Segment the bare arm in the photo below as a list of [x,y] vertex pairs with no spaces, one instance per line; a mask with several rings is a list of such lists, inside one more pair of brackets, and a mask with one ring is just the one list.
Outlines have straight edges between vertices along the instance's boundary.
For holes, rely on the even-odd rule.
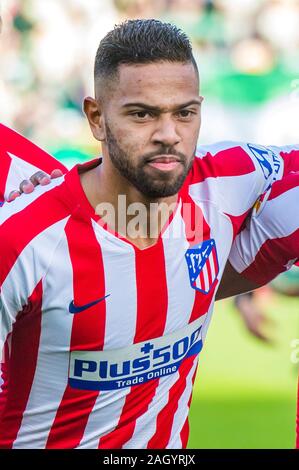
[[216,295],[216,300],[218,300],[233,296],[247,292],[256,289],[262,286],[249,280],[244,277],[235,270],[229,262],[227,262],[225,269],[218,291]]

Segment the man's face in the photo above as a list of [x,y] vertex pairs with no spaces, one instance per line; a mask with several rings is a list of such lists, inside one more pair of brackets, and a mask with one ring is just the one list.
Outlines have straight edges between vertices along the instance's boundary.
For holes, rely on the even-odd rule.
[[120,65],[119,70],[119,75],[108,94],[109,98],[103,100],[103,124],[105,137],[103,143],[103,151],[120,174],[147,197],[154,198],[168,197],[177,193],[182,185],[193,162],[200,126],[200,107],[202,99],[198,95],[199,84],[196,72],[192,64],[158,62],[158,63],[134,65]]

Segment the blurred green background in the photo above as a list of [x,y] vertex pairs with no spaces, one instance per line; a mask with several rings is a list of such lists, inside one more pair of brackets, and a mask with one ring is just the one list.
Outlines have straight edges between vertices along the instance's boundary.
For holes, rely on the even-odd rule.
[[295,426],[298,365],[291,363],[291,354],[294,350],[290,342],[299,336],[298,299],[275,294],[270,303],[266,301],[265,310],[274,322],[269,334],[273,339],[273,344],[267,344],[256,339],[247,332],[230,300],[217,302],[216,307],[208,333],[205,345],[201,354],[190,413],[190,429],[189,448],[295,448]]
[[297,142],[299,131],[299,0],[63,0],[12,0],[2,3],[3,29],[0,39],[0,120],[19,131],[52,152],[59,151],[76,156],[79,151],[87,157],[101,150],[92,137],[82,112],[82,101],[85,95],[93,94],[93,66],[95,54],[100,40],[115,24],[129,18],[155,18],[174,23],[189,35],[201,75],[201,93],[205,96],[200,143],[206,143],[223,140],[242,140],[266,144],[280,145]]

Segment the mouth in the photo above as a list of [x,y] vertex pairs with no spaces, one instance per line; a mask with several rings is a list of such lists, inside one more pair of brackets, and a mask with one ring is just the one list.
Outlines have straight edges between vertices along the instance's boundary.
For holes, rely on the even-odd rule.
[[147,164],[152,167],[161,171],[170,171],[178,167],[181,163],[181,159],[178,157],[174,155],[160,155],[150,158],[147,162]]

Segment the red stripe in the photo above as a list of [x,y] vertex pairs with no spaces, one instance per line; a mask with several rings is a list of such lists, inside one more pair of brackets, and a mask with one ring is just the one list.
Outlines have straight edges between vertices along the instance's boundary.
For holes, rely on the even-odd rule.
[[[163,244],[161,237],[154,246],[144,250],[140,250],[135,247],[136,263],[137,303],[137,312],[136,333],[134,339],[134,343],[140,342],[152,339],[163,335],[166,322],[168,299]],[[155,395],[159,383],[159,379],[155,379],[143,384],[132,387],[131,391],[126,397],[125,403],[116,429],[102,438],[99,444],[99,448],[121,448],[133,435],[137,418],[146,413],[151,402]]]
[[292,150],[288,152],[281,151],[280,154],[284,161],[284,175],[286,175],[290,172],[293,171],[299,171],[299,150]]
[[9,385],[6,404],[1,417],[0,427],[1,431],[0,436],[0,448],[11,448],[16,438],[22,422],[23,414],[26,408],[34,378],[38,354],[41,328],[42,302],[43,289],[41,280],[29,298],[27,306],[18,315],[13,327],[11,339],[11,353],[9,363]]
[[[5,200],[5,196],[4,198],[6,188],[6,184],[8,176],[11,163],[11,159],[6,152],[1,149],[0,150],[0,202]],[[1,129],[1,124],[0,127]]]
[[225,214],[230,220],[232,225],[233,231],[233,240],[235,239],[237,235],[243,228],[246,221],[247,216],[248,216],[252,209],[253,208],[250,208],[244,213],[240,215],[236,216],[226,213]]
[[193,166],[190,173],[188,185],[191,184],[203,182],[206,178],[215,177],[226,177],[239,176],[251,173],[255,171],[255,167],[251,157],[246,152],[242,147],[237,146],[222,150],[213,155],[208,152],[206,155],[201,158],[195,157]]
[[188,415],[187,417],[184,424],[181,432],[180,435],[181,440],[182,444],[182,448],[185,449],[187,446],[189,435],[190,429]]
[[[72,216],[65,228],[73,271],[74,304],[79,305],[84,305],[94,300],[105,296],[105,284],[104,269],[101,249],[96,237],[90,220],[85,222],[78,212],[78,218]],[[46,448],[76,448],[82,440],[88,419],[100,392],[74,389],[67,385],[47,441]],[[104,300],[80,314],[74,315],[71,338],[70,351],[83,350],[103,350],[105,334],[106,310],[106,304]]]
[[152,449],[158,448],[162,449],[166,448],[169,442],[175,413],[178,408],[178,403],[180,398],[186,387],[186,383],[187,377],[193,365],[195,358],[193,355],[183,361],[179,369],[179,377],[173,386],[169,389],[169,396],[167,405],[162,409],[157,418],[156,432],[155,433],[149,442],[147,448]]
[[[1,124],[0,125],[0,139],[2,151],[10,152],[25,161],[50,174],[55,169],[59,169],[65,172],[67,171],[66,167],[52,156],[24,137],[15,131]],[[1,162],[1,168],[2,166],[2,160]],[[0,186],[1,191],[2,186]]]
[[56,203],[62,189],[61,185],[43,194],[21,211],[13,215],[0,225],[0,234],[1,246],[6,248],[2,255],[0,275],[0,286],[3,282],[22,251],[29,243],[32,239],[55,223],[69,215],[70,211],[65,205]]
[[276,182],[272,185],[271,192],[269,196],[268,200],[270,200],[274,199],[284,193],[299,186],[299,174],[297,173],[286,175],[283,179]]
[[277,239],[269,239],[262,245],[254,260],[250,266],[242,272],[242,276],[243,276],[256,283],[262,285],[270,281],[280,273],[286,270],[285,265],[291,260],[299,257],[299,229],[288,236]]

